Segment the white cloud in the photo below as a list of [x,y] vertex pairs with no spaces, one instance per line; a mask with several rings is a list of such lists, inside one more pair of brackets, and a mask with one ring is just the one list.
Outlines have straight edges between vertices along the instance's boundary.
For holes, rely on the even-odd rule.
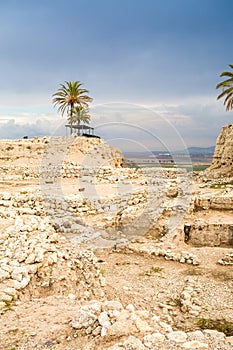
[[13,118],[7,120],[1,119],[0,126],[0,139],[19,139],[25,136],[27,136],[30,138],[37,136],[39,137],[52,135],[58,130],[62,120],[49,119],[43,118],[35,120],[35,122],[26,121],[19,121]]
[[[225,112],[221,103],[205,101],[204,100],[199,103],[189,103],[160,105],[150,106],[147,108],[143,105],[137,105],[122,103],[112,103],[94,106],[90,111],[92,116],[91,125],[95,127],[95,133],[114,145],[125,150],[133,151],[136,147],[138,151],[162,149],[167,149],[170,151],[181,149],[191,146],[199,146],[206,147],[214,145],[222,126],[232,122],[232,114]],[[29,137],[49,135],[58,135],[65,134],[65,127],[66,119],[53,113],[49,113],[25,110],[20,110],[14,115],[11,113],[2,114],[0,118],[0,138],[21,138],[26,135]]]

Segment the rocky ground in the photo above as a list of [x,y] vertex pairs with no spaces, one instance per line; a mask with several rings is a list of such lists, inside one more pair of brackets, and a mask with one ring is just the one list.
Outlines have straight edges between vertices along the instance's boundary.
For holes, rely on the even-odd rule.
[[[60,155],[54,162],[50,151],[43,157],[48,139],[21,142],[23,146],[7,143],[8,152],[18,149],[13,158],[2,156],[0,183],[0,214],[1,218],[0,237],[0,350],[54,349],[63,350],[84,349],[94,350],[200,349],[233,349],[233,254],[232,231],[233,195],[232,178],[213,179],[210,175],[187,174],[184,170],[145,169],[137,170],[118,167],[122,161],[120,153],[103,145],[98,157],[98,165],[85,164],[84,158],[91,159],[90,154],[99,141],[89,141],[88,146],[83,140],[79,145],[79,158],[70,143],[63,153],[64,143],[60,149]],[[34,147],[41,148],[36,157]],[[43,167],[37,165],[42,156]],[[25,163],[19,162],[23,154]],[[56,139],[52,149],[59,144]],[[27,149],[28,155],[21,148]]]
[[[116,251],[108,249],[94,251],[97,258],[96,264],[103,278],[95,282],[99,287],[95,294],[90,296],[83,290],[80,296],[76,294],[78,288],[70,285],[70,280],[65,280],[70,289],[57,287],[56,282],[52,282],[50,286],[36,287],[36,293],[31,292],[20,297],[17,301],[10,303],[2,310],[1,323],[1,335],[2,349],[136,349],[232,349],[232,338],[214,330],[201,330],[205,320],[228,320],[230,329],[233,308],[232,295],[232,269],[216,265],[216,260],[224,253],[220,249],[213,255],[209,249],[207,253],[209,265],[201,263],[197,268],[191,265],[174,262],[139,251],[137,246],[135,252],[127,247]],[[91,282],[91,274],[86,282]],[[92,285],[88,289],[95,290]],[[54,272],[53,279],[58,275]],[[143,245],[149,242],[137,243]]]

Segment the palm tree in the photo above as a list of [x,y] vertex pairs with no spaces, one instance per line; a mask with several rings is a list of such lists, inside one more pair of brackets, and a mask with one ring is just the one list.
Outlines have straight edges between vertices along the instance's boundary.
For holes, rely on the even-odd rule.
[[[82,121],[85,124],[89,124],[90,122],[90,117],[89,110],[81,107],[80,106],[76,106],[74,109],[72,116],[70,115],[68,119],[69,124],[72,125],[77,123],[78,127]],[[80,134],[80,130],[78,128],[78,135]]]
[[[87,90],[82,88],[83,84],[78,81],[66,81],[65,84],[60,84],[60,88],[58,90],[54,95],[53,93],[53,102],[55,106],[58,105],[58,111],[60,111],[62,115],[62,117],[66,111],[68,115],[71,119],[71,123],[74,112],[75,107],[78,106],[81,108],[87,108],[89,103],[93,100],[90,96],[86,95],[90,92]],[[71,135],[72,133],[72,122],[71,124]]]
[[[225,96],[224,105],[226,105],[226,111],[233,109],[233,72],[229,72],[225,71],[220,74],[220,77],[227,77],[227,79],[217,84],[216,89],[220,88],[224,89],[223,90],[220,95],[216,98],[219,99]],[[233,64],[229,64],[229,66],[232,70],[233,68]]]

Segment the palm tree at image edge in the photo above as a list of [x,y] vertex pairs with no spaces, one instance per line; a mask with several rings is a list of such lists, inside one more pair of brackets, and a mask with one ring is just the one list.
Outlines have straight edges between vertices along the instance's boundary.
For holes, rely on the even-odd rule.
[[64,116],[65,112],[67,113],[67,117],[70,118],[71,122],[71,133],[72,135],[72,130],[73,116],[75,112],[75,108],[79,107],[80,110],[86,108],[87,110],[89,103],[93,100],[89,95],[88,97],[89,92],[87,89],[83,89],[82,86],[83,84],[79,81],[66,81],[65,84],[60,84],[60,88],[58,90],[54,95],[53,93],[53,100],[54,106],[58,106],[58,111],[61,112],[62,116]]
[[[232,110],[233,108],[233,72],[232,72],[225,71],[220,74],[220,77],[226,77],[226,80],[223,81],[218,84],[217,83],[216,89],[222,88],[220,89],[224,90],[218,95],[217,100],[221,99],[221,98],[225,97],[224,104],[226,107],[226,111]],[[232,70],[233,68],[233,64],[229,64],[229,66]]]

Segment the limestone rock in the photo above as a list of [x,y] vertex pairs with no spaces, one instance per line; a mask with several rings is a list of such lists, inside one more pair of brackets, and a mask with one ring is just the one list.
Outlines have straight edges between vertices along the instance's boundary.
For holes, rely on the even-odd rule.
[[167,334],[167,338],[171,341],[175,342],[176,343],[184,343],[187,339],[187,334],[185,332],[181,331],[174,331],[172,332]]
[[137,332],[137,329],[135,325],[133,320],[125,318],[124,320],[123,318],[120,320],[118,320],[109,327],[106,333],[108,335],[106,336],[115,337],[128,336]]
[[209,347],[207,343],[205,343],[198,341],[190,341],[188,342],[184,342],[186,343],[182,344],[182,348],[187,349],[208,349]]
[[10,277],[10,275],[7,271],[3,270],[0,268],[0,281],[4,280]]
[[99,315],[98,319],[99,323],[102,327],[109,328],[111,325],[111,323],[108,315],[106,311],[104,312],[103,312]]
[[147,334],[149,335],[144,336],[144,345],[149,348],[151,348],[156,345],[156,344],[160,342],[164,342],[165,340],[165,335],[164,335],[160,333],[153,333],[151,334]]
[[113,346],[110,347],[106,350],[144,350],[146,349],[141,341],[137,338],[133,336],[128,337],[123,343],[118,343]]
[[74,329],[78,329],[87,328],[95,323],[97,319],[95,315],[93,313],[82,310],[79,310],[76,315],[74,320],[72,322],[71,320],[71,325]]
[[135,320],[135,324],[139,332],[143,333],[144,335],[144,333],[152,331],[152,330],[147,321],[146,320],[142,320],[140,317],[136,316],[134,322]]
[[213,160],[211,165],[209,169],[206,170],[207,174],[211,172],[217,176],[217,177],[226,176],[232,176],[233,172],[233,124],[231,124],[223,127],[221,132],[217,139],[216,144]]

